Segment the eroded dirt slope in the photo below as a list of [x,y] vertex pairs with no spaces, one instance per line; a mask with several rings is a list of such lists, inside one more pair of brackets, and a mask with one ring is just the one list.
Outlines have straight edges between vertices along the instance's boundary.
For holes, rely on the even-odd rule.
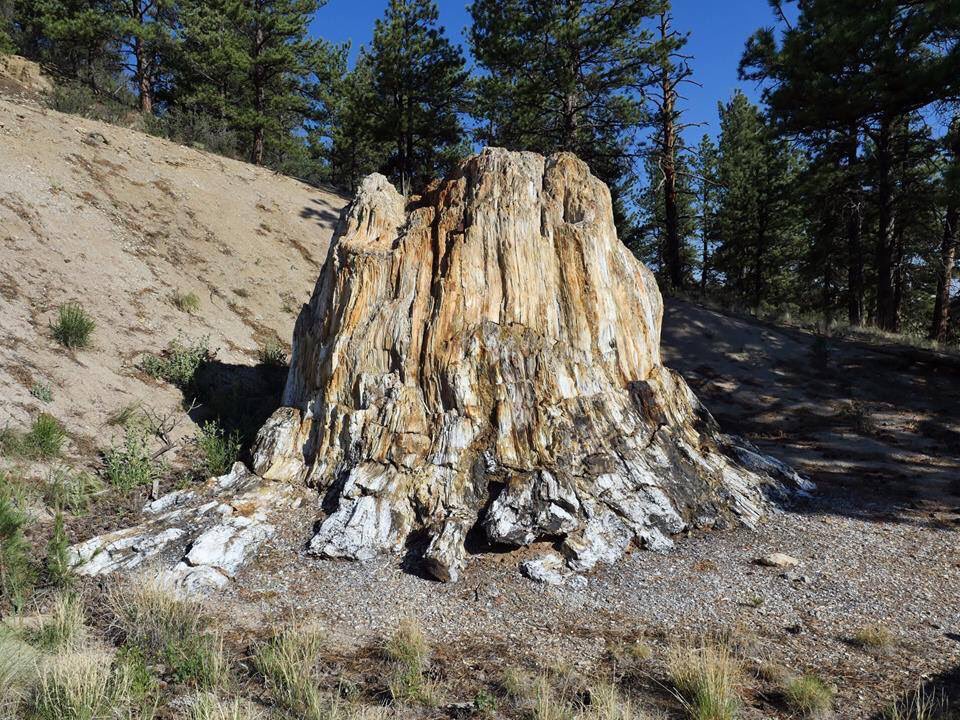
[[[180,334],[191,339],[209,335],[222,374],[242,383],[245,369],[257,364],[258,346],[274,338],[288,344],[298,309],[309,297],[344,198],[262,169],[121,128],[0,98],[0,425],[22,426],[41,409],[59,416],[74,439],[73,451],[83,457],[104,441],[106,419],[124,405],[139,402],[158,408],[177,408],[183,396],[170,386],[154,382],[136,367],[144,353],[159,351]],[[68,353],[52,338],[49,326],[63,302],[79,301],[97,322],[91,348]],[[199,299],[199,308],[193,315],[176,309],[171,296],[193,292]],[[50,385],[54,401],[45,405],[29,392],[37,381]]]

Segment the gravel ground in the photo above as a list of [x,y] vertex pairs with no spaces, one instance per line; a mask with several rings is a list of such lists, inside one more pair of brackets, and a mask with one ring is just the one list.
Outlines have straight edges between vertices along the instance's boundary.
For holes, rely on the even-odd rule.
[[[897,382],[917,383],[919,374],[878,381],[868,364],[888,362],[886,356],[839,343],[832,351],[832,379],[825,383],[816,367],[782,378],[783,358],[803,361],[810,339],[721,316],[690,305],[672,305],[668,313],[664,347],[669,362],[680,368],[711,407],[719,407],[722,424],[762,444],[766,451],[786,457],[820,484],[816,496],[769,518],[756,532],[738,528],[679,537],[675,550],[664,555],[637,551],[615,567],[605,567],[558,588],[523,579],[516,568],[522,559],[550,549],[536,547],[514,554],[473,556],[460,584],[442,585],[406,571],[395,557],[359,564],[316,560],[302,554],[316,510],[308,506],[287,517],[285,530],[231,588],[217,612],[232,624],[256,633],[283,617],[322,624],[345,648],[366,646],[391,630],[401,618],[415,617],[451,660],[486,676],[509,664],[541,668],[563,663],[588,672],[600,663],[610,642],[642,635],[654,650],[648,671],[655,680],[669,647],[708,633],[733,635],[752,668],[771,661],[796,672],[814,672],[838,686],[838,717],[870,717],[899,694],[956,672],[960,662],[960,498],[955,497],[959,447],[942,452],[921,434],[906,453],[900,430],[934,418],[946,433],[955,432],[955,417],[937,415],[938,403],[959,390],[956,383],[931,387],[927,406],[913,389],[897,389]],[[856,428],[847,427],[846,402],[874,403],[865,382],[882,387],[890,400],[877,423],[859,418]],[[745,717],[785,717],[759,679]],[[889,645],[871,650],[856,646],[852,636],[873,624],[890,630]],[[691,329],[708,323],[728,341],[721,346],[695,330],[700,346],[694,359],[688,338],[671,333],[671,328]],[[757,565],[757,558],[778,550],[799,559],[799,566],[788,571]],[[897,392],[913,393],[910,403],[897,406]],[[782,405],[771,411],[770,397]]]

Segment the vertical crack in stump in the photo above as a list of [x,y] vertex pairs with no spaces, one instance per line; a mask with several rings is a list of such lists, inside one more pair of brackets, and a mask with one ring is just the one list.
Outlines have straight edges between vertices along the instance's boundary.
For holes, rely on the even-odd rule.
[[[578,570],[617,560],[633,544],[661,551],[671,546],[671,536],[692,525],[714,525],[729,517],[754,526],[772,500],[809,485],[788,467],[723,434],[683,380],[661,364],[659,348],[662,301],[654,277],[616,237],[609,191],[575,156],[563,153],[550,157],[488,149],[464,162],[452,176],[430,187],[411,208],[381,174],[367,177],[341,220],[311,300],[297,321],[284,405],[262,428],[254,450],[254,470],[264,478],[309,484],[328,496],[330,509],[309,546],[315,554],[364,560],[381,553],[403,553],[410,536],[421,538],[426,569],[441,580],[456,580],[464,562],[467,533],[482,531],[490,544],[520,546],[545,538],[557,542],[569,566]],[[491,482],[503,490],[490,496]]]

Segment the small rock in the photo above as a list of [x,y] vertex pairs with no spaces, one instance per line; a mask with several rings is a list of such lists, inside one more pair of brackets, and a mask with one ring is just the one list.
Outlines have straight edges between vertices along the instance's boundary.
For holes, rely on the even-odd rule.
[[767,567],[780,568],[790,568],[799,565],[799,560],[789,555],[779,552],[775,552],[757,559],[756,563]]
[[534,581],[555,586],[563,584],[566,578],[562,571],[564,564],[563,560],[556,554],[549,554],[542,557],[524,561],[520,565],[520,570],[522,574]]
[[110,143],[103,134],[95,131],[86,134],[82,142],[88,145],[94,146],[101,145],[107,145]]
[[792,582],[802,583],[806,584],[810,582],[810,576],[802,574],[792,571],[786,571],[788,572],[781,573],[780,576],[782,578]]

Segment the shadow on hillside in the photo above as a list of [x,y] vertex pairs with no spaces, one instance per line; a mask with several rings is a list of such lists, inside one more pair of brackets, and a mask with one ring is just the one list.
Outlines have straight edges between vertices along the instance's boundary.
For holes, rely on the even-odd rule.
[[960,523],[941,517],[960,505],[960,373],[953,359],[908,348],[872,348],[860,342],[822,336],[727,316],[689,303],[669,301],[664,318],[663,351],[666,364],[682,374],[725,431],[744,436],[766,452],[788,462],[819,484],[814,500],[797,509],[801,512],[854,515],[879,520],[928,524],[960,530]]
[[[956,714],[960,709],[960,665],[928,679],[917,688],[903,694],[894,701],[904,717],[911,718],[926,718],[946,720],[960,716]],[[890,720],[889,709],[885,708],[872,716],[870,720]],[[925,715],[917,711],[916,704],[919,699],[929,704]],[[960,637],[951,633],[946,633],[947,642],[959,642]]]
[[325,202],[319,199],[314,199],[311,206],[307,206],[302,209],[299,216],[304,219],[313,220],[320,226],[324,228],[331,229],[335,227],[339,219],[339,212],[335,211]]
[[184,399],[188,404],[191,398],[195,399],[195,406],[190,412],[191,419],[198,423],[215,421],[228,433],[236,432],[241,437],[244,460],[260,427],[279,406],[288,370],[286,366],[267,365],[263,364],[254,366],[226,363],[215,359],[198,368],[189,398]]

